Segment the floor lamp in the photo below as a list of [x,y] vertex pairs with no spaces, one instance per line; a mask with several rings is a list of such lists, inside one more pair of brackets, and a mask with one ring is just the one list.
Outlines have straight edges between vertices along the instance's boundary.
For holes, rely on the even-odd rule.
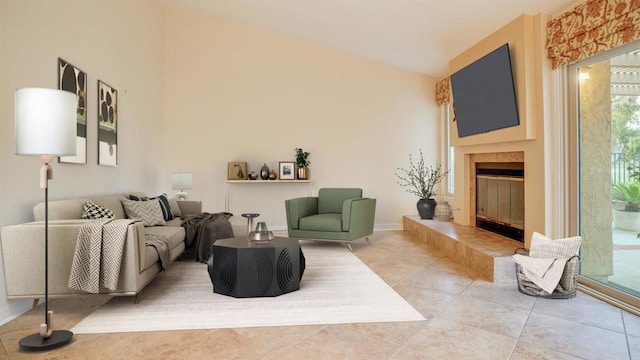
[[76,136],[77,132],[76,117],[77,100],[74,93],[60,90],[37,88],[23,88],[15,91],[15,121],[16,155],[40,155],[43,163],[40,172],[40,187],[44,189],[45,201],[45,323],[40,325],[40,332],[23,338],[19,341],[20,349],[27,351],[40,351],[54,349],[70,343],[73,337],[73,332],[66,330],[53,330],[52,319],[53,312],[48,310],[48,180],[53,178],[51,164],[54,156],[61,156],[76,155]]

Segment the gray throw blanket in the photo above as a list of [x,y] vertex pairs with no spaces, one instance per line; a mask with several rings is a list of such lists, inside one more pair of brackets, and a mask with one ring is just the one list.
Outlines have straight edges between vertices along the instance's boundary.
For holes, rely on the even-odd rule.
[[136,221],[135,219],[97,219],[84,224],[79,230],[68,284],[69,288],[97,294],[102,286],[110,290],[115,290],[117,286],[127,233],[128,225]]
[[154,234],[145,234],[145,245],[149,246],[153,246],[156,250],[160,259],[162,269],[166,271],[169,266],[171,258],[171,251],[169,243],[168,238],[165,236]]
[[230,223],[228,220],[233,214],[224,212],[218,213],[208,213],[204,213],[195,215],[187,215],[183,216],[182,226],[184,227],[186,232],[185,243],[187,248],[193,248],[195,255],[195,261],[206,262],[212,253],[212,247],[214,242],[219,239],[230,238],[234,237],[233,231]]

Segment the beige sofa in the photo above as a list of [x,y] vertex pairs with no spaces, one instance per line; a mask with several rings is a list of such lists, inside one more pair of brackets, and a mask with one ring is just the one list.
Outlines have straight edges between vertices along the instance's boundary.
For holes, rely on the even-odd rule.
[[[189,201],[177,201],[170,199],[171,208],[177,218],[169,221],[163,226],[144,227],[141,222],[136,222],[128,226],[119,278],[118,287],[112,291],[101,287],[100,292],[114,295],[129,296],[137,296],[145,286],[161,272],[160,259],[154,247],[145,245],[145,234],[150,233],[166,236],[169,240],[172,262],[185,251],[185,231],[181,224],[180,216],[187,213],[201,213],[201,202]],[[33,207],[35,222],[3,227],[0,232],[7,298],[31,298],[36,299],[44,297],[44,202]],[[126,198],[128,193],[53,201],[49,201],[49,296],[56,296],[83,293],[68,287],[68,281],[79,228],[89,220],[81,219],[83,204],[89,200],[113,211],[117,218],[127,218],[120,199]],[[246,233],[246,219],[234,215],[230,220],[235,236],[241,236]]]

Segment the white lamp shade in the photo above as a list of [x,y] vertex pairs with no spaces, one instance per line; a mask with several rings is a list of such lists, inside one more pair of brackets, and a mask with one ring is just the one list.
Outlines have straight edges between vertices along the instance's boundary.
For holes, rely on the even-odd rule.
[[77,118],[76,114],[77,104],[76,95],[70,92],[61,90],[38,88],[24,88],[15,90],[15,121],[16,155],[44,155],[61,156],[76,155]]
[[173,173],[172,176],[172,189],[175,190],[191,190],[192,188],[192,174],[190,173]]

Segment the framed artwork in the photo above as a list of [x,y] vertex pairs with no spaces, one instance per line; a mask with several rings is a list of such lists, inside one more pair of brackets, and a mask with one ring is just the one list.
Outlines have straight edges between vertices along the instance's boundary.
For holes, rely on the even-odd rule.
[[117,166],[117,139],[118,111],[117,90],[99,79],[98,81],[98,164],[106,166]]
[[294,180],[295,178],[295,162],[293,161],[280,161],[279,164],[279,179],[284,180]]
[[247,163],[245,162],[229,162],[228,165],[228,175],[227,179],[230,180],[246,180],[247,178]]
[[87,99],[87,77],[86,73],[68,62],[62,58],[58,58],[58,89],[68,91],[76,94],[77,102],[77,108],[76,113],[77,117],[76,156],[64,156],[57,158],[60,163],[87,164],[87,113],[86,109]]

